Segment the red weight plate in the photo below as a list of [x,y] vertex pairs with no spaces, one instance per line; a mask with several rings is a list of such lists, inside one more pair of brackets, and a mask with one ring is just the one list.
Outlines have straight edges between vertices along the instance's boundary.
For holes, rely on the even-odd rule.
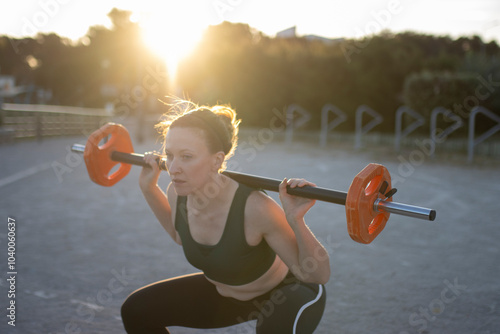
[[[122,163],[117,170],[110,175],[108,175],[115,165],[120,163],[112,160],[110,156],[111,152],[116,151],[127,153],[133,153],[134,151],[130,136],[126,128],[119,124],[111,123],[107,123],[90,135],[87,141],[84,152],[84,158],[89,176],[91,180],[100,185],[105,186],[112,186],[126,176],[131,169],[131,165]],[[109,135],[108,141],[99,146],[99,142]]]
[[[391,178],[387,169],[381,165],[371,163],[362,170],[354,179],[350,185],[346,200],[346,211],[348,232],[352,239],[360,243],[368,244],[372,242],[385,226],[390,214],[378,212],[374,210],[374,203],[377,198],[384,198],[384,195],[378,191],[385,180],[388,184],[387,189],[391,189]],[[392,201],[392,198],[387,200]]]

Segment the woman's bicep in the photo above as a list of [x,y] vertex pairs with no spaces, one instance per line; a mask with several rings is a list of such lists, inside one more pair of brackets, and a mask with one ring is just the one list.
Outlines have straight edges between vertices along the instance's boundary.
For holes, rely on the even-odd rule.
[[296,238],[293,231],[286,220],[284,213],[280,206],[272,199],[266,195],[262,195],[253,202],[254,210],[254,219],[257,227],[268,244],[289,268],[297,264],[298,248]]

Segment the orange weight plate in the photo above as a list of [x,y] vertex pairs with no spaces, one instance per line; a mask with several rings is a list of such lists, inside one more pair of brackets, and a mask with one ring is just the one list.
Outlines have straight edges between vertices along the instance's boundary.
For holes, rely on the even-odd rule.
[[[127,153],[133,153],[134,151],[130,136],[126,128],[119,124],[111,123],[107,123],[90,135],[87,141],[84,152],[84,160],[86,164],[88,173],[91,180],[100,185],[105,186],[112,186],[126,176],[131,169],[131,165],[113,161],[110,156],[113,151],[117,151]],[[120,164],[118,170],[109,175],[110,171],[118,164]],[[108,141],[99,146],[100,141],[109,136]]]
[[[347,220],[348,232],[352,239],[360,243],[368,244],[372,242],[375,238],[384,228],[388,219],[390,214],[385,212],[378,212],[374,210],[374,203],[377,198],[384,199],[384,195],[378,191],[385,180],[388,184],[387,189],[391,190],[391,178],[387,169],[382,165],[370,163],[354,179],[349,188],[345,204]],[[386,201],[392,201],[391,198]]]

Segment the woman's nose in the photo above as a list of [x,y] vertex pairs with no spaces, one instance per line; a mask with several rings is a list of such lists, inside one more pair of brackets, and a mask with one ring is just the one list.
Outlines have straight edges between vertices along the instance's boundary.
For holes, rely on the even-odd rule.
[[167,167],[169,174],[177,174],[181,172],[181,169],[178,163],[177,159],[172,159],[168,164],[167,162]]

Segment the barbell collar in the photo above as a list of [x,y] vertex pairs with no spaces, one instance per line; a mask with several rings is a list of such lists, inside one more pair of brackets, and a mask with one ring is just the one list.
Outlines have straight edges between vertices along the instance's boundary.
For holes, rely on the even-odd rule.
[[380,212],[386,212],[419,219],[434,221],[436,217],[436,211],[432,209],[410,205],[396,202],[389,201],[385,201],[379,198],[374,201],[373,210]]
[[79,153],[84,153],[85,147],[85,145],[79,144],[73,144],[71,148],[71,151]]

